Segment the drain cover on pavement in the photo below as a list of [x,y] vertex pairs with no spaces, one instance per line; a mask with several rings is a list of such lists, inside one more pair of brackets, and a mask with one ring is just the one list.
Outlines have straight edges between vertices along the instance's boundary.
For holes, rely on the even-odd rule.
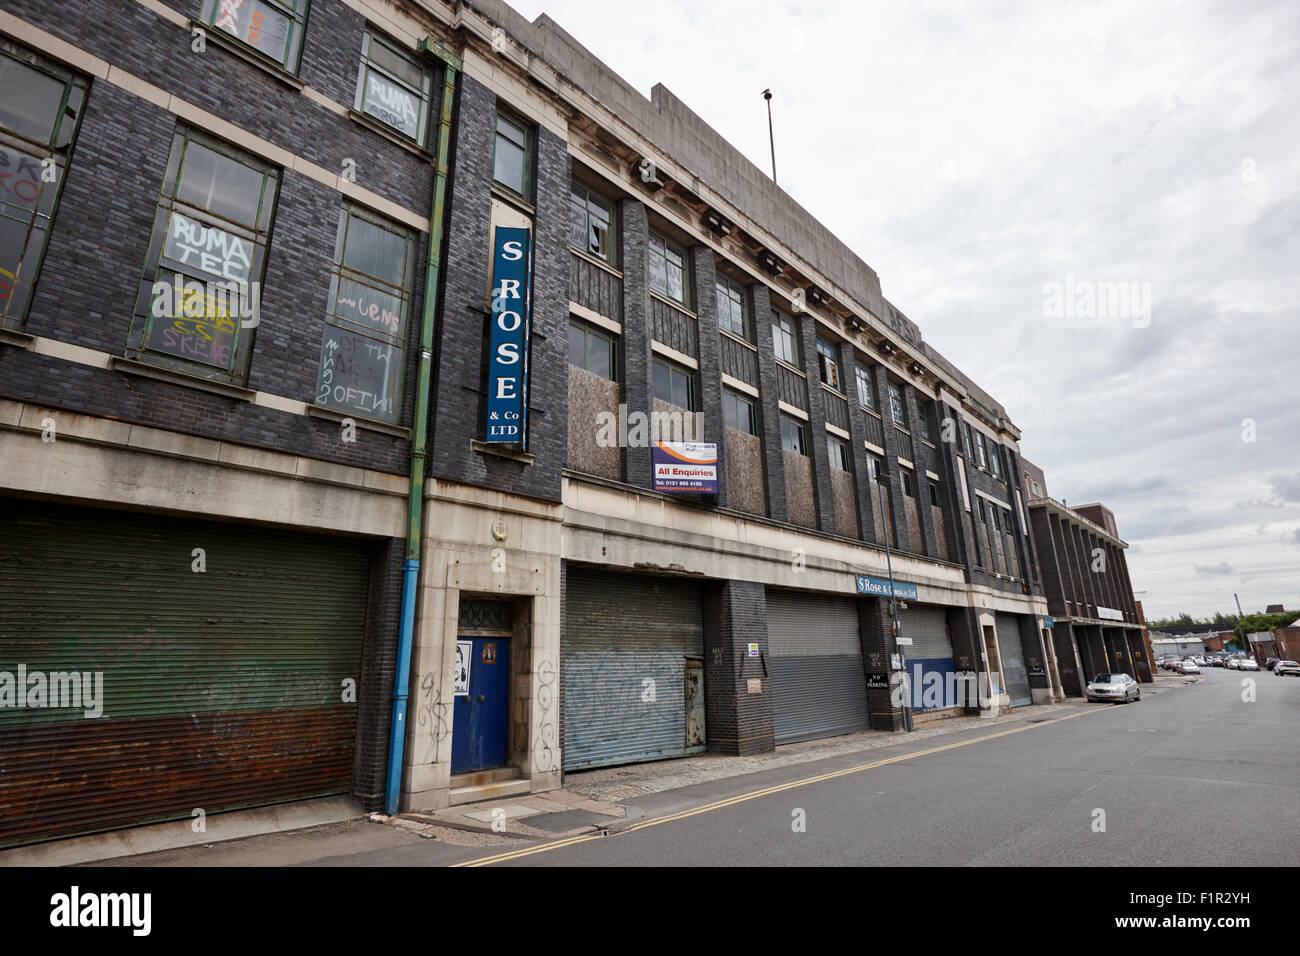
[[619,818],[584,810],[574,810],[536,815],[526,820],[526,826],[553,832],[563,832],[587,825],[599,825],[612,823]]

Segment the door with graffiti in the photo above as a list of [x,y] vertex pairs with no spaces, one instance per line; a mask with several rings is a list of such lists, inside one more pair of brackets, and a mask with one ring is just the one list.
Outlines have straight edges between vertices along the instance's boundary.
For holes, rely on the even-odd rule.
[[705,724],[704,673],[703,660],[687,658],[685,662],[685,711],[686,715],[685,726],[685,745],[687,749],[704,747],[706,739]]

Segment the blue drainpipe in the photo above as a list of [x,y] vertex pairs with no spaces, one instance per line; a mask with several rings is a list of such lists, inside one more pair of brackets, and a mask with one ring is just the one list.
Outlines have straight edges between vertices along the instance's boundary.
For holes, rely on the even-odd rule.
[[404,563],[400,626],[391,715],[389,755],[385,795],[385,811],[389,816],[398,813],[403,760],[416,597],[418,592],[422,530],[423,491],[427,441],[432,355],[444,220],[453,103],[457,74],[462,66],[462,61],[438,41],[426,38],[420,42],[420,52],[441,59],[444,79],[439,123],[437,161],[435,172],[421,327],[421,339],[408,494],[408,524],[406,558]]

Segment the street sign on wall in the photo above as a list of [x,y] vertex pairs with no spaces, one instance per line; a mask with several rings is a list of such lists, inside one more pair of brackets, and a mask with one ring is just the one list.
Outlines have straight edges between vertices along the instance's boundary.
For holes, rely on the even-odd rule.
[[717,471],[717,443],[656,441],[652,446],[653,487],[655,491],[673,492],[718,493]]
[[[880,579],[863,575],[856,575],[856,593],[883,596],[890,596],[890,581],[886,579]],[[893,581],[893,595],[898,598],[906,600],[918,600],[918,591],[916,585],[898,581]]]
[[490,443],[516,444],[522,449],[526,447],[527,429],[528,353],[531,297],[531,255],[530,232],[527,228],[497,226],[495,230],[493,264],[491,329],[489,338],[487,410],[485,440]]

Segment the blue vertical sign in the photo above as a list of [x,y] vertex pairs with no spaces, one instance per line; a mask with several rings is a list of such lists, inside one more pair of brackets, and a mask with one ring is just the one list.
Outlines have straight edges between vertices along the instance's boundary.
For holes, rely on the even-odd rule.
[[492,321],[489,345],[486,441],[490,443],[516,444],[525,448],[527,431],[526,423],[531,292],[531,257],[530,230],[523,228],[498,226],[495,230],[492,291]]

